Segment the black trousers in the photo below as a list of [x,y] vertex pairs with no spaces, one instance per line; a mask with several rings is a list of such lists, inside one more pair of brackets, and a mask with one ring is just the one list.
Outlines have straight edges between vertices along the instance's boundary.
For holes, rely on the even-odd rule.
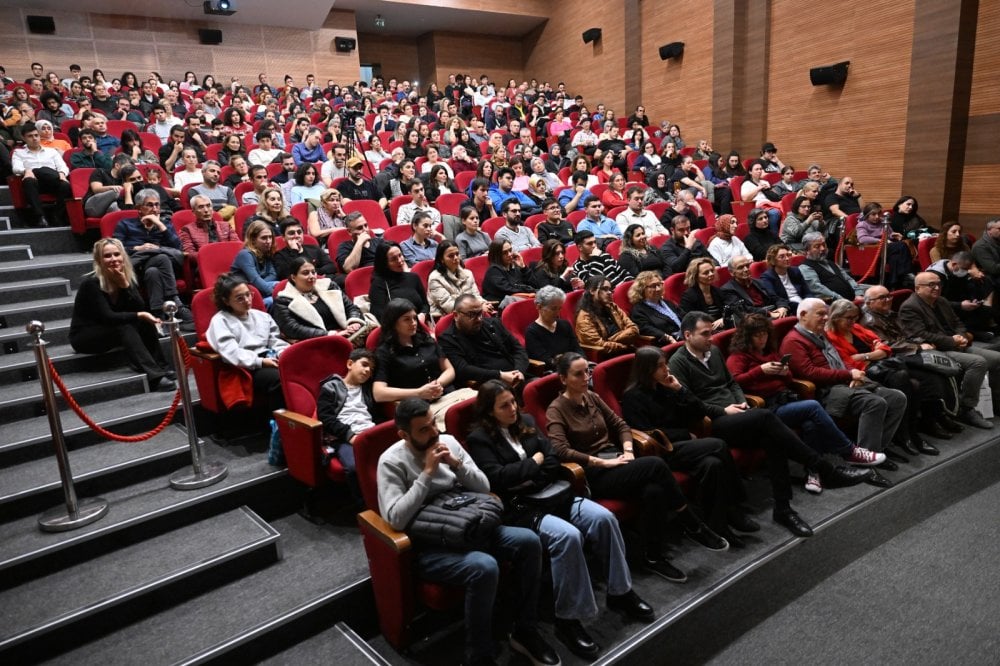
[[46,167],[33,170],[34,178],[23,178],[22,183],[22,189],[30,207],[37,216],[42,217],[43,211],[40,194],[50,194],[56,196],[60,215],[65,215],[65,201],[72,198],[72,191],[69,182],[60,178],[57,170]]
[[698,502],[709,525],[713,527],[723,527],[727,524],[726,519],[727,510],[746,500],[746,492],[737,467],[723,440],[717,437],[710,437],[677,442],[673,442],[673,451],[665,457],[670,468],[691,474],[698,482]]
[[132,262],[139,275],[147,295],[151,311],[158,313],[162,312],[163,303],[167,300],[173,300],[180,305],[178,298],[177,285],[173,260],[167,254],[157,254],[149,255],[141,254]]
[[137,370],[145,373],[154,387],[164,376],[169,369],[163,355],[156,330],[153,325],[143,321],[116,326],[100,325],[89,326],[71,336],[70,343],[74,350],[80,353],[95,354],[103,353],[119,346],[123,347],[130,366]]
[[281,409],[285,407],[279,372],[278,368],[263,367],[258,369],[250,371],[253,379],[253,387],[255,395],[260,396],[266,400],[269,414],[277,409]]
[[806,444],[771,411],[762,408],[747,410],[741,413],[714,418],[712,422],[712,433],[726,442],[732,448],[764,448],[776,510],[789,509],[792,492],[787,460],[792,460],[812,469],[821,459],[820,455]]
[[685,498],[667,464],[661,458],[649,456],[635,459],[629,463],[611,468],[586,467],[586,476],[594,498],[637,500],[640,504],[640,532],[647,552],[658,552],[667,520],[675,512],[687,503]]

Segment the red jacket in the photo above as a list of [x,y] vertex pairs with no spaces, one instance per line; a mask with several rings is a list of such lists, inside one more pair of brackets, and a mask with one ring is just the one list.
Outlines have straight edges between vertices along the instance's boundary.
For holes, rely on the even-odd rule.
[[791,354],[790,369],[795,377],[813,382],[819,387],[823,387],[838,384],[849,384],[852,378],[850,369],[838,370],[831,368],[821,349],[812,341],[799,332],[797,328],[793,328],[785,335],[780,347],[780,354]]
[[765,354],[757,354],[753,352],[739,352],[733,351],[726,360],[726,365],[735,380],[746,393],[766,398],[777,394],[784,389],[790,388],[792,375],[768,375],[760,368],[761,364],[773,361],[780,361],[781,356],[777,353]]

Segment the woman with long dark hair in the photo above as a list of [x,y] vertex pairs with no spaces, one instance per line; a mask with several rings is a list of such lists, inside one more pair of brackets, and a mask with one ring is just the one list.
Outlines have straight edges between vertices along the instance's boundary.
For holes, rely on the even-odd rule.
[[299,340],[332,335],[350,338],[365,326],[365,321],[360,310],[331,279],[318,276],[315,266],[307,256],[299,256],[291,261],[288,280],[284,289],[275,296],[272,314],[283,336],[292,340]]
[[598,609],[583,548],[586,543],[601,562],[601,572],[607,577],[607,603],[610,608],[623,611],[635,619],[651,622],[654,610],[634,593],[623,540],[615,515],[595,502],[583,497],[572,497],[558,513],[551,513],[525,504],[523,497],[543,489],[561,479],[560,462],[547,438],[539,432],[531,416],[521,413],[514,392],[500,380],[489,380],[480,387],[476,403],[476,427],[467,438],[469,453],[489,479],[491,491],[499,495],[504,504],[504,523],[531,529],[538,534],[549,555],[552,575],[556,636],[575,654],[586,659],[595,658],[601,649],[587,633],[580,621],[596,616]]
[[563,244],[557,239],[551,238],[542,244],[542,251],[541,260],[536,263],[528,275],[528,281],[534,288],[541,288],[545,286],[554,286],[567,293],[576,289],[583,287],[583,281],[576,277],[572,268],[565,259],[565,250]]
[[370,311],[381,322],[386,306],[390,300],[401,298],[409,301],[420,315],[423,320],[429,312],[429,305],[423,284],[417,275],[410,272],[399,244],[392,241],[382,241],[375,250],[374,266],[370,286]]
[[613,288],[610,281],[599,273],[587,278],[585,285],[585,292],[579,301],[576,317],[575,330],[582,346],[599,349],[608,356],[620,355],[634,350],[639,334],[639,328],[612,299]]
[[472,272],[465,268],[458,245],[451,241],[445,240],[437,245],[434,267],[428,277],[428,299],[432,316],[440,317],[454,311],[456,299],[463,294],[469,293],[479,297],[480,293]]
[[971,252],[971,248],[968,243],[963,232],[962,225],[956,221],[948,221],[943,224],[940,232],[937,237],[933,246],[930,251],[930,256],[932,263],[945,259],[949,259],[955,254],[959,252]]
[[659,272],[664,277],[672,272],[667,258],[659,249],[649,243],[644,225],[633,223],[626,228],[623,234],[620,255],[618,261],[633,277],[641,272],[651,270]]
[[892,214],[890,218],[890,225],[893,231],[911,239],[928,228],[928,224],[918,213],[918,202],[915,197],[908,195],[902,195],[892,207]]
[[535,289],[529,282],[529,275],[523,259],[518,253],[513,252],[511,243],[506,240],[494,240],[490,245],[488,253],[489,266],[483,278],[482,285],[482,295],[486,300],[499,303],[499,309],[504,308],[509,303],[519,299],[522,295],[527,296],[533,294]]

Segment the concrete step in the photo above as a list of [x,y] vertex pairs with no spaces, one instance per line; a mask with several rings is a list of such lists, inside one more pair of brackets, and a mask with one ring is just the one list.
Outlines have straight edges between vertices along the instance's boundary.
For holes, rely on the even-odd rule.
[[[85,496],[96,495],[159,475],[166,475],[191,464],[187,431],[179,426],[170,426],[154,437],[142,442],[125,442],[103,441],[98,444],[71,451],[69,455],[70,467],[78,494]],[[7,519],[40,513],[64,500],[57,463],[53,455],[0,469],[0,510]]]
[[392,663],[380,654],[375,649],[344,622],[337,622],[333,627],[296,644],[276,655],[258,662],[258,666],[321,666],[330,662],[330,655],[337,655],[338,666],[369,666],[373,665],[388,666]]
[[[145,374],[125,368],[92,373],[72,373],[64,377],[64,382],[80,405],[87,406],[98,402],[125,399],[131,396],[148,391],[148,382]],[[7,384],[0,395],[0,423],[10,423],[23,419],[31,418],[45,414],[40,383],[35,380],[13,384]],[[57,390],[57,400],[61,406],[66,406],[62,396]]]
[[[311,621],[314,633],[336,622],[350,618],[351,624],[375,621],[367,564],[360,537],[355,526],[314,525],[295,515],[268,522],[282,534],[282,560],[263,570],[162,611],[153,616],[126,623],[113,631],[52,659],[51,663],[79,666],[102,665],[120,661],[123,653],[142,655],[145,663],[166,664],[199,664],[206,663],[245,664],[259,662],[261,655],[272,654],[278,642],[285,648],[284,638]],[[326,654],[326,663],[340,663],[340,654]],[[177,640],[163,640],[166,635]]]
[[250,509],[242,507],[179,528],[23,583],[0,593],[0,655],[16,647],[19,653],[26,653],[43,641],[50,650],[54,641],[67,643],[83,633],[105,624],[118,622],[125,612],[148,610],[157,597],[174,589],[188,596],[202,588],[194,583],[210,580],[216,584],[262,567],[280,559],[278,542],[280,535]]
[[28,261],[34,258],[31,246],[26,244],[12,244],[0,243],[0,262],[13,261]]
[[11,205],[12,203],[11,195],[9,186],[5,183],[2,185],[0,185],[0,204],[5,205]]
[[0,285],[0,305],[4,305],[21,303],[28,304],[32,301],[69,296],[72,292],[69,280],[64,278],[52,277],[23,281],[13,281]]
[[[205,442],[206,459],[220,461],[228,466],[229,472],[225,479],[208,487],[192,490],[175,490],[170,487],[168,477],[157,477],[101,494],[111,507],[104,517],[89,525],[68,532],[46,533],[38,528],[36,516],[31,515],[3,523],[4,538],[0,543],[0,581],[26,580],[68,565],[165,532],[227,509],[248,503],[262,489],[270,493],[277,493],[286,486],[287,471],[268,465],[264,454],[245,455]],[[266,485],[277,482],[277,488]]]
[[[20,352],[31,351],[33,339],[22,326],[17,328],[0,329],[0,344],[5,355],[15,354]],[[53,346],[69,344],[70,317],[61,319],[49,320],[45,322],[45,331],[43,339]]]
[[[78,372],[98,372],[127,365],[123,351],[119,348],[103,354],[89,355],[75,352],[69,344],[54,344],[47,347],[48,356],[60,375],[65,376]],[[26,381],[38,381],[37,365],[32,346],[18,343],[18,351],[0,356],[0,387]]]
[[0,263],[0,283],[22,280],[26,275],[37,278],[54,277],[68,278],[74,288],[78,286],[86,273],[90,272],[93,266],[91,257],[80,253],[60,253],[39,256],[31,260],[7,261]]
[[[34,320],[45,322],[57,319],[65,319],[71,317],[74,300],[74,295],[61,295],[27,302],[18,302],[6,304],[0,304],[0,329],[15,328],[25,331],[25,325]],[[70,284],[69,279],[56,277],[50,279],[64,280],[66,284]]]
[[[75,236],[68,227],[33,228],[13,227],[0,225],[0,246],[19,243],[30,245],[35,256],[64,253],[77,253],[89,255],[90,249],[86,247],[86,242]],[[0,210],[0,221],[4,217],[4,213]]]

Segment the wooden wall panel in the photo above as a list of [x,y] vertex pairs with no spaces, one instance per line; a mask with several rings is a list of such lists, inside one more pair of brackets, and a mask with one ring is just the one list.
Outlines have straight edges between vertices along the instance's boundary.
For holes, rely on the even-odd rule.
[[[548,22],[525,38],[525,76],[549,82],[554,86],[564,80],[570,93],[583,95],[587,106],[592,110],[601,101],[620,114],[626,110],[624,96],[626,72],[624,66],[625,35],[623,3],[618,2],[602,3],[552,2]],[[592,27],[602,28],[602,39],[596,44],[583,44],[582,33]],[[634,34],[627,39],[637,39]]]
[[970,102],[970,118],[959,220],[964,224],[980,231],[985,220],[1000,215],[1000,180],[996,175],[1000,169],[1000,86],[997,81],[1000,70],[1000,4],[981,0],[979,5]]
[[416,42],[411,39],[395,38],[372,33],[360,33],[359,38],[359,55],[361,63],[370,64],[376,63],[380,65],[382,74],[386,81],[392,78],[399,80],[411,80],[420,78],[418,50]]
[[[449,74],[460,73],[469,73],[477,80],[480,75],[485,73],[499,85],[505,85],[509,79],[513,78],[519,83],[527,77],[524,67],[522,40],[517,38],[498,36],[473,35],[443,32],[437,32],[433,34],[434,40],[434,79],[442,89],[447,83]],[[431,79],[421,80],[421,91],[425,90]]]
[[[804,30],[802,7],[795,3],[777,2],[772,5],[771,41],[774,51],[770,58],[767,138],[778,146],[781,159],[801,169],[816,160],[834,176],[851,175],[865,200],[893,204],[900,194],[909,86],[914,0],[892,3],[841,3],[835,11],[823,12],[822,29]],[[845,87],[810,86],[809,68],[846,60],[852,61]]]
[[[641,58],[642,101],[653,125],[664,119],[680,125],[683,137],[689,144],[702,138],[711,139],[713,104],[713,12],[710,4],[696,0],[681,0],[671,3],[669,12],[664,12],[662,3],[652,0],[643,0],[640,5],[642,31]],[[682,59],[660,60],[658,47],[676,41],[686,43]],[[627,77],[637,76],[636,72],[628,72]]]

